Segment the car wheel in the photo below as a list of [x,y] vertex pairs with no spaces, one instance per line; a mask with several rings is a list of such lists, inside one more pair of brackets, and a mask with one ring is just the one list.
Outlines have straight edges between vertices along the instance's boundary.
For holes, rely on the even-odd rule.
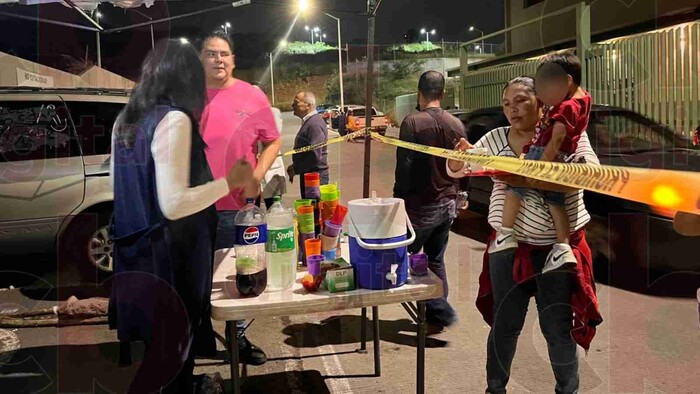
[[59,270],[63,271],[75,269],[80,276],[81,281],[89,283],[99,283],[113,272],[113,245],[109,233],[109,222],[111,215],[111,209],[106,209],[98,212],[85,212],[75,216],[58,241],[59,249]]

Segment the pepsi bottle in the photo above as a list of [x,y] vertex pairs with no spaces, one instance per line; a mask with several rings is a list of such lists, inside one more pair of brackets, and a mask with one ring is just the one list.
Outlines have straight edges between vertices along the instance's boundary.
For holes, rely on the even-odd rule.
[[265,245],[267,240],[267,227],[263,212],[254,203],[254,199],[246,199],[246,206],[241,209],[235,217],[236,235],[235,245],[236,259],[236,286],[239,293],[243,296],[258,296],[264,291],[267,285],[267,274]]

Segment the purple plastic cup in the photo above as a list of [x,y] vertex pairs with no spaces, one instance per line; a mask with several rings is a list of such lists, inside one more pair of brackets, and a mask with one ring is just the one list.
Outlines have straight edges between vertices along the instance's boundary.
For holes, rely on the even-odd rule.
[[325,261],[325,257],[322,255],[312,255],[307,257],[307,265],[308,273],[313,276],[316,276],[320,274],[320,265]]
[[412,275],[420,276],[427,275],[428,267],[428,256],[423,253],[417,253],[410,255],[409,259],[411,271]]
[[338,237],[344,226],[340,225],[332,224],[331,220],[326,220],[325,223],[323,234],[329,237]]

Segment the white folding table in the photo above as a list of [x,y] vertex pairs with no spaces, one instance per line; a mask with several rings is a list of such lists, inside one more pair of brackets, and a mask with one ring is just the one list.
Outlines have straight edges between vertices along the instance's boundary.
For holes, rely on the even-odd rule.
[[[226,322],[227,337],[226,341],[230,356],[233,393],[240,393],[240,383],[237,331],[235,321],[254,318],[275,317],[362,308],[361,345],[360,350],[366,350],[366,308],[371,306],[373,310],[374,350],[375,376],[381,376],[378,307],[382,305],[401,304],[418,326],[417,345],[417,393],[424,393],[424,371],[426,326],[425,317],[425,300],[443,297],[442,281],[430,271],[427,276],[413,276],[408,283],[395,289],[379,290],[360,289],[337,293],[323,291],[308,293],[301,284],[301,279],[307,271],[300,271],[292,288],[286,291],[276,292],[263,292],[260,296],[243,298],[236,289],[235,280],[235,254],[231,248],[216,251],[211,302],[212,319]],[[346,260],[348,255],[347,245],[343,244],[343,254]]]

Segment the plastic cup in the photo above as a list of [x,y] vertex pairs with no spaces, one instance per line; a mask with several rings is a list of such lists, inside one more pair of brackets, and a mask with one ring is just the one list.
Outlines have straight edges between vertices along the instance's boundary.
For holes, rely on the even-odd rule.
[[338,199],[330,201],[323,201],[323,199],[320,203],[321,209],[321,218],[323,222],[332,218],[336,208],[339,203]]
[[428,269],[428,256],[423,253],[417,253],[410,255],[409,259],[411,271],[412,275],[420,276],[427,275]]
[[306,184],[304,197],[308,198],[309,199],[319,200],[321,198],[321,194],[320,190],[318,186],[311,186],[307,185]]
[[335,250],[337,244],[338,239],[336,235],[336,237],[332,237],[328,236],[322,234],[320,237],[322,246],[321,244],[322,251]]
[[298,259],[300,262],[305,263],[306,261],[305,245],[305,241],[311,239],[315,238],[315,234],[312,229],[312,231],[308,232],[302,232],[299,234],[299,238],[298,243],[299,241]]
[[340,194],[336,183],[332,183],[334,184],[322,185],[320,187],[320,192],[321,196],[320,197],[322,201],[330,201],[339,199]]
[[339,204],[340,205],[337,205],[332,217],[331,220],[334,224],[341,225],[342,225],[343,222],[346,215],[348,211],[348,208],[344,206]]
[[325,257],[322,255],[309,255],[306,260],[308,272],[311,276],[316,276],[320,274],[320,270],[321,264],[325,261]]
[[324,250],[323,255],[326,259],[327,260],[335,260],[337,257],[337,250],[333,249],[335,250],[331,250],[325,251]]
[[320,196],[321,201],[330,201],[339,200],[340,196],[340,192],[337,190],[334,191],[326,192],[321,191]]
[[307,188],[310,187],[320,187],[320,174],[318,173],[308,173],[304,174],[304,183]]
[[341,225],[337,225],[328,220],[325,221],[324,231],[323,235],[330,237],[334,237],[337,238],[340,234],[341,230],[342,232],[343,226]]
[[313,239],[308,239],[304,241],[305,246],[305,250],[306,256],[315,255],[320,255],[321,253],[321,240],[316,238],[311,238]]
[[313,206],[313,200],[309,199],[299,199],[295,201],[294,206],[296,211],[298,212],[299,207],[304,206]]
[[322,192],[330,192],[338,190],[338,186],[337,182],[334,183],[325,185],[321,185],[320,188]]

